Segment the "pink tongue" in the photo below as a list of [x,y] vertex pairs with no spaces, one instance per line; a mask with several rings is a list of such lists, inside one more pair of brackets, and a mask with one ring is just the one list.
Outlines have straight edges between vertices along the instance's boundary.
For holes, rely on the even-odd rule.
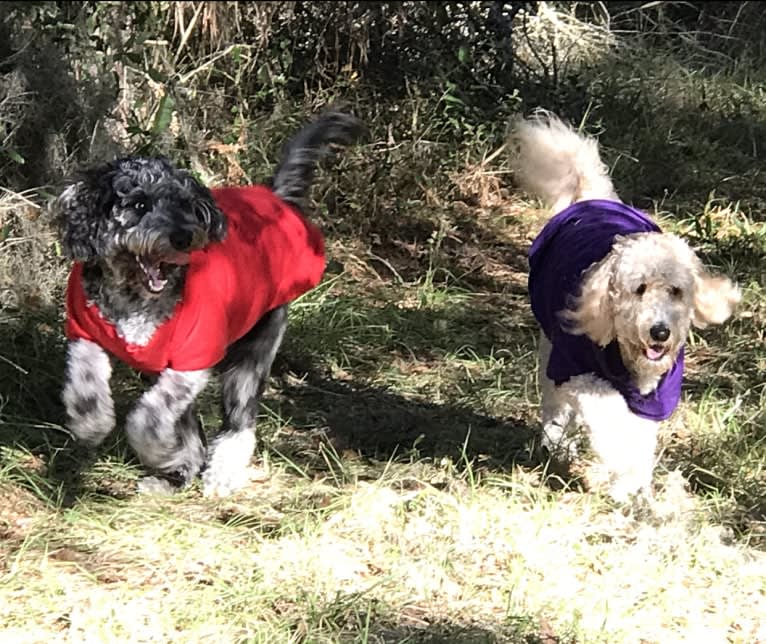
[[651,360],[657,360],[663,357],[665,352],[663,348],[648,347],[646,350],[646,356]]
[[146,271],[148,277],[149,277],[151,289],[156,291],[160,290],[164,287],[165,281],[162,277],[160,272],[157,267],[149,266]]
[[167,281],[162,274],[159,265],[152,265],[150,262],[143,258],[137,258],[149,282],[148,286],[151,291],[156,292],[161,291]]

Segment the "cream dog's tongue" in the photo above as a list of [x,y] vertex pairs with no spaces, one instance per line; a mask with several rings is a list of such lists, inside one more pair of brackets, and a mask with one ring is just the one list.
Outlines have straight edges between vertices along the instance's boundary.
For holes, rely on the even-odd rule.
[[666,352],[664,347],[658,346],[651,346],[646,348],[645,354],[648,359],[653,360],[659,360],[664,356]]

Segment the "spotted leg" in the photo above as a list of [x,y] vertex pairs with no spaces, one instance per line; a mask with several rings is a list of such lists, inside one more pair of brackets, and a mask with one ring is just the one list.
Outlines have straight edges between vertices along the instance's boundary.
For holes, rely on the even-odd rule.
[[184,486],[192,481],[204,464],[206,453],[203,435],[194,410],[194,401],[209,379],[209,370],[183,372],[167,369],[161,373],[156,382],[138,401],[126,420],[126,433],[129,442],[146,468],[158,475],[158,479],[153,477],[143,481],[140,487],[140,491],[167,491],[173,486]]
[[256,445],[255,425],[260,400],[275,357],[283,338],[287,324],[287,305],[267,312],[252,330],[231,347],[220,367],[223,387],[224,422],[221,432],[211,441],[207,466],[202,475],[204,494],[208,496],[225,496],[244,485],[248,479],[248,467]]
[[95,343],[83,339],[70,342],[68,348],[66,378],[62,396],[68,418],[68,429],[76,440],[87,447],[98,447],[115,427],[115,418],[114,405],[109,385],[112,369],[108,355]]

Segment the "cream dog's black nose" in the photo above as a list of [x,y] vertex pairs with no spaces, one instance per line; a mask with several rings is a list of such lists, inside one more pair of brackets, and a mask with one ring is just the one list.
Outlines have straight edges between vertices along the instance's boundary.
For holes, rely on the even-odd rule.
[[670,334],[670,330],[665,323],[660,322],[654,324],[650,329],[650,335],[652,339],[658,342],[664,342],[669,338]]

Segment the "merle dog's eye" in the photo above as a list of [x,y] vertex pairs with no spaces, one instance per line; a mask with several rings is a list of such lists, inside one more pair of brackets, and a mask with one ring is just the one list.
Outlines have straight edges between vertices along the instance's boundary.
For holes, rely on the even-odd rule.
[[645,293],[647,286],[643,283],[639,285],[635,291],[635,294],[639,296],[643,295]]
[[145,201],[139,201],[135,203],[133,207],[137,214],[142,215],[147,211],[147,205]]

